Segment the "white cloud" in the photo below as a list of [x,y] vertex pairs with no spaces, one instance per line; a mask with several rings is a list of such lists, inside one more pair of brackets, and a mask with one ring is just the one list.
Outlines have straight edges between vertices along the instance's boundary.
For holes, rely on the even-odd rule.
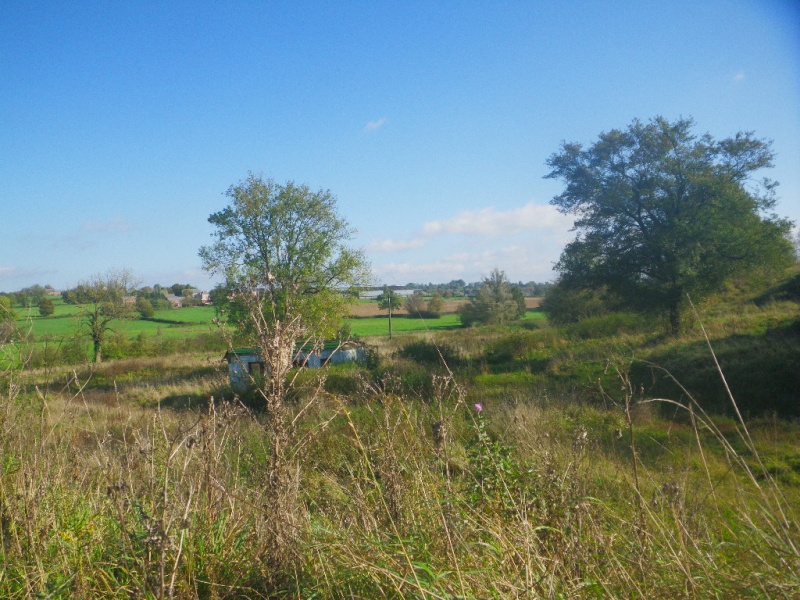
[[734,75],[733,79],[734,83],[738,84],[742,82],[746,79],[745,73],[743,71],[739,71]]
[[466,265],[458,261],[451,261],[446,259],[427,263],[413,263],[409,262],[397,263],[388,263],[376,269],[376,273],[383,280],[395,283],[401,282],[406,283],[409,278],[418,280],[418,281],[429,277],[438,281],[443,281],[442,274],[448,274],[446,277],[451,279],[460,277],[466,270]]
[[[474,245],[475,238],[482,238],[487,243],[493,243],[489,240],[500,238],[508,243],[512,237],[517,238],[521,236],[533,240],[541,247],[563,247],[572,237],[570,230],[573,224],[573,218],[558,212],[554,207],[547,205],[539,205],[531,202],[521,207],[504,211],[499,211],[493,208],[464,211],[446,219],[425,222],[419,234],[408,240],[384,239],[375,239],[368,243],[367,251],[375,253],[389,253],[415,250],[431,244],[436,240],[442,241],[449,236],[470,236],[474,239],[465,243]],[[475,263],[476,258],[474,254],[468,258],[464,257],[460,260]],[[528,242],[521,240],[524,245]]]
[[[520,207],[504,210],[489,208],[463,211],[451,217],[424,223],[421,232],[407,240],[377,239],[368,244],[368,251],[377,254],[383,253],[386,261],[375,255],[373,266],[376,276],[385,283],[402,284],[411,281],[447,281],[460,278],[470,281],[477,281],[486,276],[495,268],[501,268],[514,281],[547,281],[553,278],[553,266],[564,246],[575,236],[572,231],[573,217],[559,213],[554,207],[531,202]],[[404,251],[410,254],[401,261],[391,261],[392,254]],[[417,248],[426,248],[420,252],[414,253]]]
[[420,238],[415,238],[410,240],[401,240],[379,239],[370,241],[367,247],[367,251],[381,253],[402,251],[414,249],[422,247],[426,243],[424,239]]
[[377,120],[368,122],[364,128],[364,132],[368,133],[373,132],[379,129],[386,124],[388,120],[385,116]]
[[486,276],[495,268],[503,270],[512,281],[545,281],[552,280],[554,276],[552,268],[560,252],[560,246],[552,244],[543,246],[535,239],[526,244],[521,244],[500,248],[491,248],[473,252],[459,252],[429,261],[419,261],[387,262],[374,267],[375,274],[380,281],[395,284],[404,284],[410,281],[419,282],[427,281],[444,282],[460,278],[469,281],[477,281]]
[[534,231],[546,229],[561,229],[568,230],[572,225],[572,218],[560,213],[553,207],[549,205],[541,205],[531,202],[521,207],[505,211],[498,211],[491,207],[478,210],[464,211],[448,219],[442,220],[430,221],[424,224],[423,231],[426,235],[435,235],[443,233],[489,236],[505,236],[512,235],[526,231]]
[[14,274],[17,270],[15,267],[0,267],[0,278],[13,276]]
[[88,221],[84,223],[81,229],[86,232],[104,233],[125,232],[132,229],[132,225],[118,216],[111,220],[106,222]]

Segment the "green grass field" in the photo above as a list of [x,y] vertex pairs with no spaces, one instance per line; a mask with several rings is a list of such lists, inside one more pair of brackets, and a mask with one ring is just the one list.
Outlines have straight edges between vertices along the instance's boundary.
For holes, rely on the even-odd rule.
[[[116,320],[112,325],[113,330],[131,338],[143,333],[147,335],[157,335],[173,338],[183,338],[192,337],[200,333],[205,333],[216,327],[213,323],[215,315],[213,307],[192,307],[187,308],[156,311],[153,318],[145,320],[136,318]],[[16,325],[22,330],[31,332],[37,339],[70,337],[79,333],[81,329],[79,306],[63,304],[59,299],[56,303],[56,311],[54,315],[43,317],[33,310],[16,321]]]
[[[174,339],[188,338],[215,330],[216,326],[213,322],[215,315],[214,307],[203,306],[155,311],[153,318],[145,320],[134,318],[116,321],[113,325],[114,331],[122,334],[131,339],[143,333],[147,335],[156,335]],[[36,339],[61,338],[72,337],[80,332],[80,307],[66,304],[57,298],[55,314],[48,317],[41,317],[35,309],[26,312],[18,309],[20,318],[15,322],[21,329],[32,332]],[[399,334],[426,331],[430,332],[452,330],[460,327],[458,316],[454,314],[446,314],[438,319],[412,319],[404,316],[394,317],[392,323],[393,333]],[[388,315],[378,317],[354,318],[349,320],[352,334],[359,337],[388,336],[389,330]],[[544,314],[537,311],[529,311],[523,320],[544,319]]]

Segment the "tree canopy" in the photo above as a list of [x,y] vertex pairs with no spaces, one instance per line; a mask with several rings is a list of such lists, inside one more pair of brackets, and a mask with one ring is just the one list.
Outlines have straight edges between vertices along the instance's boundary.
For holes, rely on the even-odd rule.
[[224,276],[226,292],[240,297],[257,295],[263,301],[264,315],[272,323],[299,318],[304,330],[314,336],[332,335],[340,326],[345,303],[344,292],[351,286],[364,284],[368,277],[368,266],[363,253],[346,246],[354,231],[336,209],[336,197],[329,191],[321,190],[314,192],[307,186],[288,182],[282,185],[251,173],[247,179],[229,188],[226,194],[231,204],[208,218],[215,228],[213,244],[200,248],[200,255],[204,268],[213,274]]
[[773,156],[770,142],[755,138],[751,131],[718,141],[708,135],[696,136],[692,119],[669,120],[658,116],[646,123],[635,120],[624,130],[615,129],[602,134],[588,149],[576,143],[567,143],[546,162],[553,169],[546,177],[564,180],[567,188],[550,202],[562,212],[575,215],[576,239],[567,245],[556,266],[562,286],[589,289],[604,285],[633,308],[658,310],[669,316],[669,329],[676,334],[681,329],[681,314],[687,295],[698,299],[719,290],[733,275],[755,268],[780,268],[791,262],[790,222],[771,213],[775,205],[775,181],[754,181],[756,172],[772,166]]
[[[504,272],[498,269],[494,269],[489,276],[483,280],[483,284],[478,288],[473,298],[467,303],[461,306],[459,310],[459,318],[464,326],[469,326],[475,324],[501,324],[516,320],[521,317],[520,306]],[[524,307],[524,296],[522,300]]]
[[86,335],[92,340],[94,362],[102,362],[102,348],[108,331],[113,331],[112,323],[116,320],[130,316],[132,312],[132,305],[126,303],[124,298],[135,286],[132,274],[126,270],[111,270],[103,274],[97,275],[82,283],[68,293],[63,294],[66,302],[74,302],[80,304],[80,316],[83,329]]

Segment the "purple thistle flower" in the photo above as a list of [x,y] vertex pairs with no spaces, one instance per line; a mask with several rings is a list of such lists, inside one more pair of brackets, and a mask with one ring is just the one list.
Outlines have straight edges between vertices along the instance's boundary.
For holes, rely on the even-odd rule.
[[481,412],[483,409],[482,405],[480,403],[476,403],[474,406],[474,408],[477,413],[481,413]]

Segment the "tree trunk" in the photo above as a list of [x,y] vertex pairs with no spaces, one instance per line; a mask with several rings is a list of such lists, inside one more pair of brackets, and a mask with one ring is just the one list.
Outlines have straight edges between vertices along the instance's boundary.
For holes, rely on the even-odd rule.
[[98,363],[102,362],[102,355],[101,340],[97,339],[93,339],[94,353],[94,363]]
[[678,336],[682,330],[682,322],[681,318],[682,308],[682,292],[678,291],[672,296],[669,307],[669,333],[673,336]]

